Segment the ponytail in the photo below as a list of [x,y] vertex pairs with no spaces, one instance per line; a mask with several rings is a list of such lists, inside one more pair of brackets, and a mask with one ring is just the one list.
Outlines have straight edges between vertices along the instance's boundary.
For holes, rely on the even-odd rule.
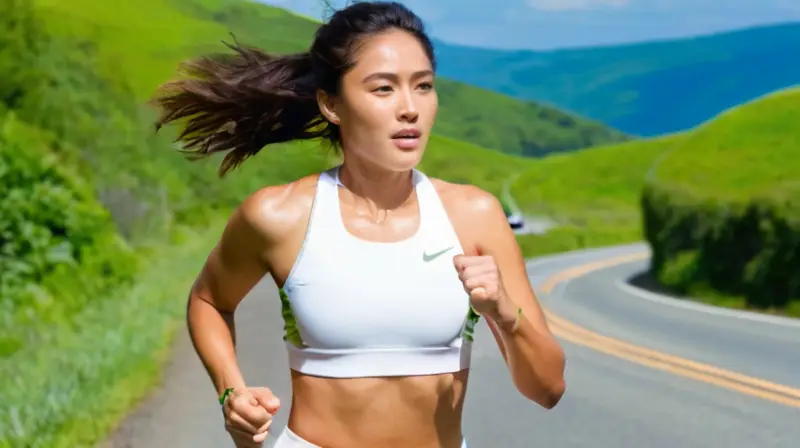
[[234,54],[217,54],[198,58],[182,64],[181,69],[190,77],[168,82],[161,86],[151,101],[161,112],[156,124],[156,132],[165,125],[183,119],[187,120],[175,142],[183,142],[183,150],[190,159],[202,158],[218,152],[227,152],[218,172],[221,177],[269,144],[301,139],[334,138],[338,131],[335,126],[327,122],[320,113],[316,99],[316,85],[310,53],[303,53],[281,56],[271,55],[257,49],[227,44],[227,48],[234,50]]

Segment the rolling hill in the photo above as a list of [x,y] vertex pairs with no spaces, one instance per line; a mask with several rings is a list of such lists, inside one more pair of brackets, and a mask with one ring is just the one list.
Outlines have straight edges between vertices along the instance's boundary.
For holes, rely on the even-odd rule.
[[686,132],[550,156],[539,160],[514,179],[510,190],[522,209],[529,213],[550,217],[561,226],[555,230],[577,234],[608,230],[625,234],[625,242],[642,239],[640,202],[642,190],[649,181],[676,186],[704,197],[735,201],[747,201],[755,197],[788,194],[800,187],[800,156],[800,133],[796,124],[800,118],[800,88],[789,88],[770,93],[743,105],[728,109],[705,123]]
[[775,91],[727,111],[697,129],[679,145],[666,154],[654,170],[655,179],[660,182],[679,185],[703,196],[737,200],[777,194],[782,190],[800,187],[800,91],[799,87]]
[[[177,63],[200,52],[223,51],[222,40],[231,41],[231,31],[240,42],[257,46],[281,53],[303,51],[308,47],[317,23],[284,10],[254,2],[238,0],[150,0],[113,2],[36,0],[39,11],[50,18],[49,23],[53,30],[72,36],[88,38],[104,73],[128,83],[123,87],[130,88],[140,99],[149,96],[156,85],[173,75]],[[435,133],[513,154],[534,156],[627,140],[627,136],[602,124],[543,105],[517,100],[512,97],[442,78],[436,83],[440,93],[440,111]],[[133,77],[125,75],[132,72],[137,74]]]
[[650,168],[661,155],[681,142],[685,134],[636,141],[550,156],[539,160],[515,179],[509,190],[521,209],[527,214],[547,217],[555,222],[556,226],[543,235],[526,235],[518,238],[524,253],[530,256],[598,246],[639,241],[643,238],[639,205],[639,196]]
[[695,131],[678,146],[667,153],[653,171],[654,176],[645,188],[642,198],[645,234],[653,249],[652,277],[675,292],[702,298],[712,303],[800,315],[800,286],[796,274],[800,268],[800,171],[800,129],[796,126],[800,117],[800,88],[791,88],[769,94],[727,111]]
[[691,129],[723,111],[772,91],[800,83],[800,24],[791,23],[751,28],[699,37],[612,46],[550,51],[508,51],[473,48],[436,42],[442,75],[519,98],[541,102],[576,113],[637,136],[653,136]]
[[581,248],[647,240],[653,249],[652,276],[636,280],[671,293],[685,295],[720,306],[757,309],[800,316],[800,290],[795,276],[800,266],[800,178],[800,127],[800,88],[788,88],[766,94],[744,104],[726,110],[701,125],[682,133],[546,157],[526,170],[511,184],[511,193],[525,212],[552,218],[558,225],[544,235],[529,235],[518,238],[526,254],[543,254]]

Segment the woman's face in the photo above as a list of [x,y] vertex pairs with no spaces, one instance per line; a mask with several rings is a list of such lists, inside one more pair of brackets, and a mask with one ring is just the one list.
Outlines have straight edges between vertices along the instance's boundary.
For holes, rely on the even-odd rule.
[[393,30],[364,39],[355,54],[355,65],[343,76],[339,97],[333,100],[332,109],[340,127],[346,159],[355,158],[377,168],[395,172],[409,170],[419,163],[426,147],[438,108],[438,100],[434,85],[434,75],[432,65],[419,41],[412,34],[399,30]]

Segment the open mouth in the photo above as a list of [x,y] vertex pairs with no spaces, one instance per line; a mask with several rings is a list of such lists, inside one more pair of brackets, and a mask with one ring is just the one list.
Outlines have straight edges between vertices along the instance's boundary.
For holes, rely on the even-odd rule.
[[419,145],[421,132],[415,129],[408,128],[397,132],[392,135],[392,140],[397,148],[404,150],[415,150]]
[[397,132],[391,136],[394,139],[418,139],[421,134],[419,130],[413,129],[406,129]]

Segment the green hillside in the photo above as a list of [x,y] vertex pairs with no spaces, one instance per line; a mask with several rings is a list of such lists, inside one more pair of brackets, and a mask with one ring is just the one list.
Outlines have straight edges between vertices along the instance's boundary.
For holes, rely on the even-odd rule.
[[795,125],[800,119],[800,87],[778,91],[727,111],[685,133],[556,155],[539,160],[513,182],[511,192],[526,213],[552,218],[558,226],[546,234],[519,237],[526,254],[539,254],[638,241],[646,238],[653,250],[651,285],[719,305],[800,315],[800,285],[795,279],[800,267],[800,179],[797,175],[800,170],[800,129]]
[[535,165],[536,161],[515,156],[497,153],[472,144],[452,139],[448,137],[433,136],[419,168],[429,175],[448,181],[458,183],[472,183],[478,185],[500,198],[505,183],[514,175],[523,171],[528,167]]
[[[239,0],[150,0],[114,2],[35,0],[41,11],[50,18],[49,23],[58,31],[90,38],[103,72],[122,80],[129,78],[124,74],[133,72],[138,75],[128,81],[131,89],[141,98],[151,95],[153,87],[173,74],[177,62],[200,52],[224,50],[220,40],[231,40],[229,33],[233,31],[238,41],[282,53],[302,51],[308,47],[317,23],[284,10],[257,3]],[[440,77],[436,84],[440,95],[440,112],[435,131],[442,135],[513,154],[537,156],[549,153],[626,140],[626,136],[605,126],[555,109],[519,100]]]
[[532,235],[519,237],[526,254],[542,254],[596,246],[637,241],[642,240],[641,215],[638,204],[639,196],[649,169],[659,156],[677,145],[686,136],[678,134],[657,139],[637,141],[551,156],[540,160],[514,181],[511,187],[511,193],[522,210],[529,214],[543,216],[553,219],[559,225],[544,235]]
[[723,111],[772,91],[800,83],[800,59],[794,55],[800,54],[800,23],[756,27],[704,36],[621,45],[568,49],[552,51],[505,51],[466,47],[437,42],[436,47],[441,63],[441,75],[521,98],[545,103],[589,117],[633,135],[652,136],[686,130],[705,122]]
[[440,78],[436,85],[440,96],[440,115],[435,128],[436,132],[515,155],[531,157],[542,157],[550,154],[592,147],[608,143],[627,141],[631,138],[598,122],[594,122],[573,114],[569,114],[558,109],[532,102],[519,101],[510,96],[492,93],[486,90]]
[[738,107],[726,111],[708,123],[700,127],[680,145],[665,156],[654,172],[656,179],[662,182],[680,185],[697,193],[712,197],[731,199],[743,199],[772,194],[784,189],[800,185],[800,94],[800,88],[790,88],[769,94]]
[[676,148],[665,156],[654,172],[653,182],[649,183],[642,198],[646,236],[654,250],[653,276],[662,284],[679,293],[701,296],[712,303],[785,312],[800,315],[800,288],[796,275],[800,268],[800,156],[800,128],[796,125],[800,119],[800,87],[773,93],[728,111],[695,131]]

